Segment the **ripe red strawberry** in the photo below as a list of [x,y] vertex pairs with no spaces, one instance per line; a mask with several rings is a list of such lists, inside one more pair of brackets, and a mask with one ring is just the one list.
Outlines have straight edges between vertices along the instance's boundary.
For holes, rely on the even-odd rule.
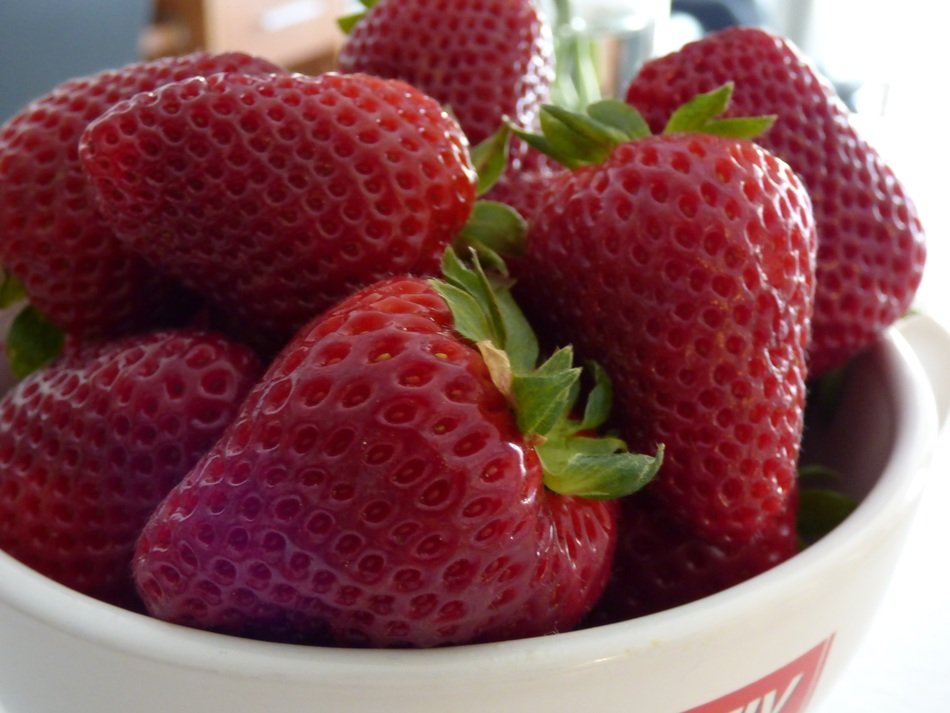
[[448,106],[473,144],[481,142],[497,130],[506,115],[522,126],[533,126],[541,106],[548,99],[553,78],[553,47],[550,33],[533,0],[380,0],[360,19],[350,33],[339,54],[337,67],[344,72],[360,72],[404,80]]
[[751,578],[786,560],[799,550],[793,508],[789,508],[773,526],[759,532],[748,542],[717,545],[695,534],[678,522],[658,503],[646,494],[623,500],[618,527],[618,543],[611,575],[604,593],[585,623],[592,625],[611,623],[646,615],[698,600]]
[[[475,274],[468,272],[461,281],[438,288],[416,277],[392,278],[358,292],[306,327],[290,342],[249,397],[232,428],[157,510],[142,534],[134,564],[135,579],[151,615],[192,626],[271,639],[374,646],[427,646],[535,635],[570,628],[588,611],[603,588],[614,546],[616,503],[556,494],[542,487],[542,459],[546,484],[570,482],[570,463],[558,449],[543,452],[531,445],[546,434],[546,447],[554,444],[567,421],[534,432],[529,408],[514,416],[497,382],[519,391],[522,341],[508,328],[511,362],[479,338],[481,352],[455,330],[482,323],[489,313],[457,313],[448,304]],[[525,379],[530,383],[556,382],[558,397],[535,399],[540,407],[564,400],[577,370],[558,370],[563,351]],[[589,465],[600,458],[641,459],[628,453],[612,456],[616,441],[579,440],[607,445],[580,458]],[[635,480],[650,476],[657,462],[634,464]],[[533,395],[522,393],[520,409]]]
[[568,174],[567,170],[540,152],[530,149],[526,152],[520,151],[516,143],[512,158],[497,181],[484,196],[485,199],[501,202],[515,209],[526,221],[530,221],[541,206],[555,184]]
[[728,100],[728,88],[696,99],[661,136],[648,136],[634,112],[620,102],[595,105],[586,118],[555,112],[564,118],[563,131],[580,122],[594,139],[595,159],[576,158],[571,176],[558,184],[531,224],[519,277],[524,308],[560,340],[570,340],[584,357],[598,360],[614,381],[619,431],[634,449],[658,442],[666,444],[666,462],[650,488],[687,527],[716,545],[750,541],[783,517],[793,499],[805,399],[805,358],[813,299],[815,235],[808,193],[787,165],[749,141],[695,131],[736,132],[737,123],[714,118]]
[[0,262],[23,283],[33,305],[59,328],[83,337],[106,337],[154,323],[157,314],[169,308],[168,302],[178,299],[167,280],[139,258],[132,255],[116,241],[111,228],[98,211],[78,159],[79,138],[86,126],[117,102],[170,81],[224,71],[238,71],[260,74],[281,71],[275,64],[238,53],[214,55],[201,53],[135,64],[66,82],[30,104],[0,128]]
[[129,566],[134,544],[145,521],[160,500],[209,449],[233,417],[261,369],[251,352],[210,333],[170,330],[67,351],[57,362],[20,382],[0,402],[0,549],[56,580],[79,591],[111,601],[126,602],[132,590]]
[[251,77],[233,73],[172,83],[118,105],[86,129],[81,148],[82,161],[97,191],[99,204],[124,245],[229,312],[248,329],[273,337],[288,337],[301,325],[351,291],[386,276],[405,273],[436,274],[443,250],[468,218],[474,197],[475,178],[462,132],[434,101],[401,82],[357,75]]
[[756,142],[785,160],[800,177],[811,195],[818,232],[817,291],[808,368],[812,377],[844,363],[859,350],[876,340],[882,331],[907,311],[920,282],[925,260],[924,234],[915,207],[894,173],[851,123],[846,109],[831,86],[791,44],[760,29],[745,27],[721,31],[646,64],[628,89],[627,101],[639,108],[654,130],[659,130],[675,108],[691,96],[733,80],[735,85],[730,114],[775,114],[776,124]]

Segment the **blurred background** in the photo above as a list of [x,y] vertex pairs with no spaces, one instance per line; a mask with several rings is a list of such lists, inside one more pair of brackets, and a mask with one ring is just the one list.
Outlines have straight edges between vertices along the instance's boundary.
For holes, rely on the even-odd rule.
[[[138,58],[184,53],[195,49],[248,51],[302,72],[317,73],[332,67],[334,53],[343,39],[334,19],[361,7],[358,0],[14,0],[2,0],[0,10],[0,120],[9,117],[29,99],[67,78],[130,62]],[[860,113],[885,114],[904,105],[908,81],[928,69],[922,63],[928,38],[939,46],[944,19],[939,4],[924,0],[882,1],[866,0],[536,0],[549,17],[564,33],[583,34],[626,47],[611,59],[628,76],[647,55],[665,53],[702,34],[735,24],[761,25],[791,38],[830,76],[847,104]]]

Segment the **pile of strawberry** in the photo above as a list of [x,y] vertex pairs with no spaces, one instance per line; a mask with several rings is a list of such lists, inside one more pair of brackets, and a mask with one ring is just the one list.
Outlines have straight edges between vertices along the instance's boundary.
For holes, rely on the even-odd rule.
[[0,549],[71,588],[175,623],[273,640],[352,646],[430,646],[531,636],[656,612],[728,587],[785,560],[798,550],[799,462],[807,382],[844,366],[908,309],[920,279],[925,257],[921,224],[894,174],[854,129],[830,87],[789,44],[756,28],[727,29],[644,66],[623,101],[607,100],[576,114],[546,104],[553,75],[550,33],[530,0],[379,0],[345,22],[351,30],[336,72],[309,78],[238,53],[160,59],[63,83],[0,127],[0,300],[27,297],[5,345],[22,378],[0,402]]

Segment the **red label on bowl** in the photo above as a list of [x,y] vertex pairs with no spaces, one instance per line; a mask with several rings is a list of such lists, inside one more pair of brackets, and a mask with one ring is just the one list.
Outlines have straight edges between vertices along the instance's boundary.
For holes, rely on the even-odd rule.
[[753,683],[714,701],[689,710],[684,713],[802,713],[812,694],[822,671],[829,650],[833,640],[832,636],[800,657]]

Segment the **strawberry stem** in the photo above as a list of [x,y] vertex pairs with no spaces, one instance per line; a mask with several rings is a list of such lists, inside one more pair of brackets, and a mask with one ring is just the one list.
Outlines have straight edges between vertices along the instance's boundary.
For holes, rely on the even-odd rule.
[[[470,250],[471,266],[462,261],[454,249],[448,248],[443,259],[443,279],[432,279],[431,284],[446,301],[453,314],[456,331],[479,348],[494,383],[508,401],[526,443],[535,447],[542,463],[545,485],[555,492],[592,498],[617,498],[638,490],[653,478],[662,463],[663,449],[661,445],[654,456],[630,453],[622,439],[597,436],[592,432],[607,420],[611,404],[611,389],[607,374],[598,365],[591,368],[595,383],[583,408],[579,409],[581,368],[575,366],[571,346],[561,347],[539,364],[538,339],[513,297],[507,273],[487,273],[482,267],[477,250]],[[584,414],[579,420],[571,415],[578,411]]]
[[[621,101],[608,99],[591,104],[584,112],[576,112],[551,105],[543,105],[540,118],[541,134],[536,134],[511,124],[511,131],[527,143],[570,169],[603,163],[619,144],[651,136],[647,123],[634,107]],[[665,127],[664,133],[696,132],[739,138],[754,139],[768,129],[775,121],[775,116],[720,118],[727,108],[732,95],[733,83],[727,83],[717,89],[696,96],[676,110]]]

